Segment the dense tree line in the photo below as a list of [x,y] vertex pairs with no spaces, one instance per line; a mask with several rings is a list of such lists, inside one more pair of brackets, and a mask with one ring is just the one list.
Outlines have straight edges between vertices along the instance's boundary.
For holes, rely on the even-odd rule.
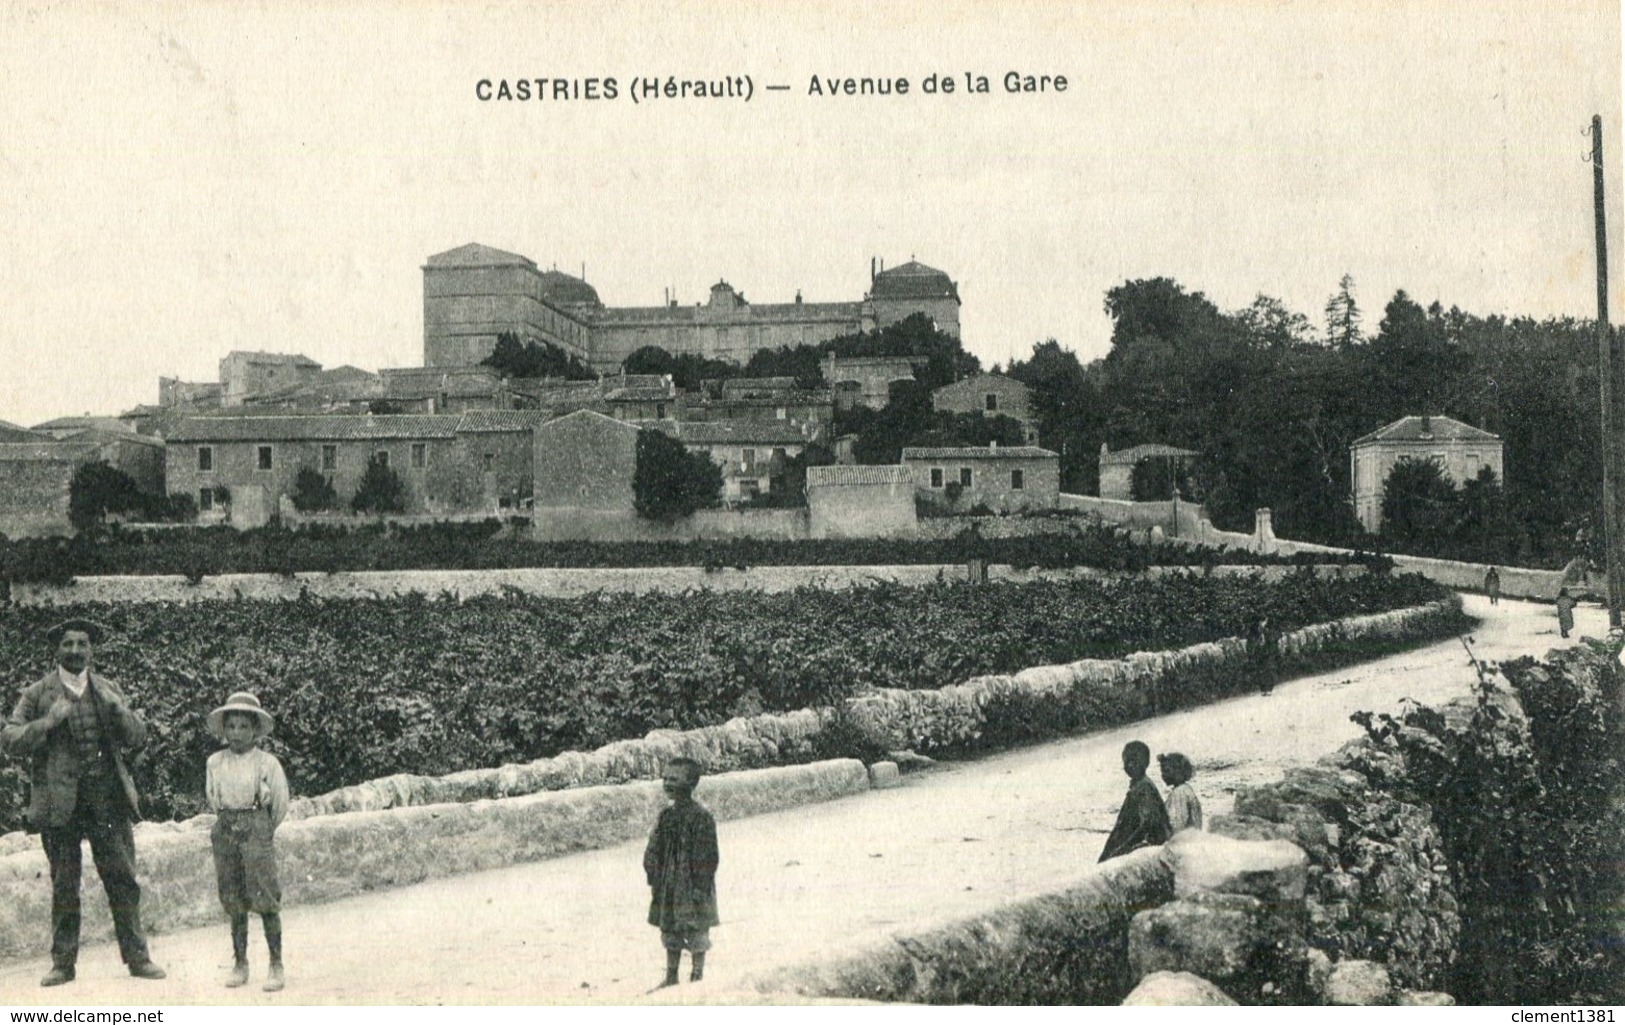
[[1600,535],[1600,426],[1594,323],[1570,319],[1480,317],[1434,303],[1425,308],[1401,290],[1387,303],[1375,334],[1365,334],[1352,279],[1345,277],[1326,305],[1325,331],[1266,295],[1240,311],[1224,312],[1207,297],[1166,278],[1129,281],[1107,292],[1105,305],[1114,322],[1111,349],[1105,358],[1086,365],[1053,340],[1036,344],[1029,359],[1013,362],[1007,373],[1031,386],[1041,443],[1061,453],[1063,490],[1096,494],[1099,450],[1157,441],[1197,451],[1187,496],[1205,502],[1218,526],[1247,530],[1255,507],[1272,507],[1277,533],[1292,538],[1363,543],[1350,503],[1350,445],[1364,435],[1406,415],[1445,415],[1502,437],[1508,479],[1455,483],[1448,502],[1435,494],[1435,520],[1411,515],[1400,492],[1401,535],[1383,538],[1388,547],[1523,563],[1558,563],[1594,550]]

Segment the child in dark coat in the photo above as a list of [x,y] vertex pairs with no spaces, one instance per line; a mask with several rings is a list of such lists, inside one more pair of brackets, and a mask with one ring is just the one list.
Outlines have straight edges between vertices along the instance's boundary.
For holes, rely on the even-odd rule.
[[1122,766],[1131,781],[1129,789],[1115,825],[1099,858],[1100,862],[1126,854],[1141,847],[1165,844],[1172,834],[1167,812],[1157,788],[1146,776],[1150,761],[1150,752],[1147,745],[1139,741],[1130,741],[1122,751]]
[[659,927],[667,956],[667,972],[661,987],[677,984],[682,950],[690,950],[692,963],[690,981],[702,980],[706,953],[710,949],[709,927],[718,924],[714,879],[719,860],[715,820],[710,812],[692,798],[702,773],[700,763],[688,758],[673,758],[663,770],[663,787],[672,804],[662,811],[646,847],[643,864],[652,893],[648,923]]

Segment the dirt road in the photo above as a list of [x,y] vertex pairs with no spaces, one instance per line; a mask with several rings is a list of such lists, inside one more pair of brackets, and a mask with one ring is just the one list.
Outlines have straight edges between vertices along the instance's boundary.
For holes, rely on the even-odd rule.
[[[1092,867],[1126,786],[1118,755],[1127,739],[1143,739],[1155,752],[1184,751],[1197,765],[1195,784],[1209,816],[1229,810],[1235,786],[1278,779],[1285,766],[1312,761],[1359,734],[1347,717],[1359,709],[1389,710],[1403,697],[1434,704],[1468,692],[1474,677],[1461,644],[1453,639],[1372,663],[1281,684],[1271,694],[1242,697],[1130,726],[913,775],[900,788],[720,825],[719,913],[707,981],[660,995],[681,1000],[737,1000],[743,980],[773,967],[836,953],[904,926],[918,927],[1061,887]],[[289,987],[281,994],[263,994],[264,948],[255,923],[252,945],[255,978],[247,989],[227,990],[221,985],[231,958],[226,925],[153,938],[153,955],[170,973],[163,982],[136,981],[125,975],[112,945],[85,950],[76,983],[55,990],[37,987],[48,959],[0,968],[0,1004],[623,1003],[641,996],[663,973],[663,955],[656,930],[643,923],[647,905],[639,843],[284,912]],[[1552,607],[1505,600],[1498,607],[1469,595],[1467,611],[1483,619],[1474,648],[1487,661],[1543,652],[1560,644]],[[1605,614],[1590,605],[1577,610],[1578,633],[1605,635]],[[86,881],[85,900],[104,900],[98,884]]]

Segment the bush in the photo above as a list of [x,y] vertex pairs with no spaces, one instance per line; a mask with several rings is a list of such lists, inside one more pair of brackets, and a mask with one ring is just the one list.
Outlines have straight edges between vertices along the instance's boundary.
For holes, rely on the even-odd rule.
[[290,500],[299,512],[315,512],[335,510],[339,504],[338,497],[330,480],[320,472],[308,467],[300,469],[296,476],[294,491]]
[[[1617,915],[1625,897],[1619,866],[1625,862],[1625,811],[1617,803],[1625,729],[1621,706],[1621,673],[1614,648],[1595,644],[1553,652],[1551,663],[1519,658],[1494,671],[1480,664],[1480,683],[1469,716],[1449,716],[1427,706],[1412,705],[1397,716],[1356,714],[1377,750],[1400,755],[1401,773],[1386,784],[1399,795],[1415,795],[1430,806],[1442,837],[1461,910],[1462,930],[1451,993],[1464,1003],[1615,1004],[1625,1001],[1625,953],[1617,944]],[[1508,698],[1515,693],[1522,715]]]
[[359,513],[372,513],[380,515],[403,512],[405,508],[405,492],[404,485],[397,474],[388,466],[386,458],[383,454],[376,454],[369,459],[361,481],[351,503],[352,509]]

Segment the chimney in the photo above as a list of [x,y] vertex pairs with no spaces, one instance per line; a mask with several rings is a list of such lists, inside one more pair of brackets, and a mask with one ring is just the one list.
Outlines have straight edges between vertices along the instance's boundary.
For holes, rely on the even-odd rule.
[[795,305],[803,305],[803,298],[802,293],[800,289],[798,289],[795,296]]
[[872,256],[871,259],[871,285],[873,285],[876,273],[876,258]]
[[1431,418],[1425,415],[1420,418],[1420,429],[1422,438],[1431,438]]
[[990,450],[995,450],[998,448],[998,444],[997,440],[991,440],[989,446]]

